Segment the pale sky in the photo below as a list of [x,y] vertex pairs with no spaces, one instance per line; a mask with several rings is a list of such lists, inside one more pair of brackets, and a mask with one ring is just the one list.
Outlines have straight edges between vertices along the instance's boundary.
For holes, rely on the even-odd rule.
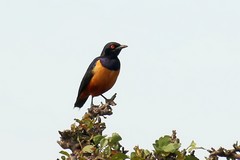
[[[81,110],[73,109],[79,85],[87,67],[94,58],[100,55],[103,47],[107,42],[114,41],[130,46],[121,52],[119,57],[121,61],[121,72],[115,86],[104,95],[109,97],[116,92],[117,96],[116,101],[118,105],[113,110],[114,114],[106,120],[107,129],[104,134],[110,135],[114,132],[118,133],[124,138],[121,142],[126,149],[131,150],[136,145],[146,149],[153,150],[152,145],[156,139],[176,129],[182,144],[182,149],[187,147],[194,139],[199,146],[208,148],[221,146],[229,148],[240,138],[240,128],[238,123],[240,114],[240,0],[204,0],[200,1],[184,0],[175,0],[167,1],[153,0],[147,1],[131,0],[114,1],[108,0],[97,1],[69,0],[1,0],[0,5],[0,71],[1,75],[0,84],[0,120],[1,132],[0,141],[1,159],[52,160],[60,157],[59,151],[62,150],[56,142],[59,138],[58,130],[68,129],[73,122],[75,118],[81,118],[90,104],[89,99]],[[196,151],[201,158],[209,153],[202,151]],[[95,104],[104,100],[100,97],[95,99]]]

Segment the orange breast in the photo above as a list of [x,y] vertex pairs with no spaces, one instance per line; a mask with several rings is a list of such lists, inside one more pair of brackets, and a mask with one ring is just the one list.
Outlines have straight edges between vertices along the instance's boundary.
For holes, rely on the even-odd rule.
[[89,94],[93,96],[97,96],[102,94],[112,88],[112,87],[115,83],[119,74],[119,69],[118,71],[110,70],[102,66],[102,65],[99,59],[96,63],[96,65],[93,70],[93,76],[88,86],[87,86]]

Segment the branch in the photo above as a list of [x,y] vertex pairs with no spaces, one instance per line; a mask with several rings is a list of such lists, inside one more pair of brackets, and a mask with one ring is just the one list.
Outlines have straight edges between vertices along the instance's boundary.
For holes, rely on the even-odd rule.
[[[84,115],[81,120],[77,119],[74,120],[79,124],[72,124],[70,129],[62,131],[59,131],[60,136],[61,136],[59,141],[56,142],[64,149],[70,149],[72,153],[70,154],[64,153],[66,152],[60,152],[63,154],[69,158],[66,160],[72,160],[79,159],[79,157],[92,157],[89,159],[93,159],[97,156],[95,155],[91,155],[90,153],[92,148],[94,150],[96,146],[93,142],[93,138],[98,135],[102,135],[103,131],[106,127],[105,123],[101,122],[101,116],[105,118],[106,115],[112,115],[112,110],[111,106],[115,104],[114,100],[116,97],[116,92],[110,99],[106,99],[106,103],[104,104],[102,103],[98,106],[91,106],[88,110]],[[87,145],[88,149],[83,150]]]
[[102,116],[104,117],[106,115],[112,115],[112,110],[111,106],[116,105],[116,102],[115,104],[114,100],[116,97],[116,93],[109,99],[107,99],[105,104],[101,103],[101,105],[99,106],[92,106],[88,109],[88,113],[87,113],[90,117],[94,118],[92,117]]
[[220,157],[224,157],[232,159],[240,159],[240,144],[239,146],[237,141],[234,145],[233,143],[233,149],[230,149],[228,150],[222,147],[221,147],[217,150],[215,150],[214,148],[210,148],[212,149],[207,151],[210,153],[209,158],[211,160],[217,160],[219,156]]

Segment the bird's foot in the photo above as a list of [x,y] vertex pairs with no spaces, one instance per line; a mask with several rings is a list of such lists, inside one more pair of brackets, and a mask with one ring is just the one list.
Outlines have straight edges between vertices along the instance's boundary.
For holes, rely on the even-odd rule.
[[112,110],[111,106],[113,106],[117,104],[114,101],[114,100],[116,97],[116,93],[109,99],[108,99],[102,95],[103,99],[104,98],[106,102],[105,104],[101,103],[98,107],[98,105],[94,105],[92,100],[91,106],[88,110],[88,112],[90,116],[90,117],[103,116],[105,119],[106,117],[104,116],[108,115],[111,115],[112,114]]
[[100,95],[105,99],[105,103],[110,105],[113,106],[117,105],[114,101],[114,100],[116,97],[116,93],[109,99],[105,97],[106,96]]

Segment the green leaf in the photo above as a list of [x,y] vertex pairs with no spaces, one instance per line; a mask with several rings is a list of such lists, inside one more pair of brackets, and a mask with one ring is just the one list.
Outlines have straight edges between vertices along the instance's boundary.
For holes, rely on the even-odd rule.
[[131,160],[133,158],[136,157],[136,153],[135,152],[131,152],[130,157]]
[[103,138],[107,136],[97,135],[93,137],[94,144],[97,145],[98,145]]
[[81,123],[81,120],[79,119],[74,119],[77,123]]
[[112,145],[112,148],[115,150],[119,150],[120,149],[120,145],[119,144],[116,144]]
[[89,145],[85,146],[82,150],[83,153],[92,153],[95,149],[96,148],[92,145]]
[[65,151],[62,151],[58,152],[68,157],[70,157],[69,153]]
[[187,148],[189,148],[188,151],[191,152],[195,149],[197,148],[197,144],[193,141],[192,141],[189,147]]
[[128,156],[122,153],[118,153],[116,154],[113,156],[112,156],[111,160],[124,160],[128,158]]
[[117,133],[113,133],[112,135],[113,136],[109,138],[111,139],[109,139],[112,144],[118,143],[121,139],[122,140],[121,136]]
[[109,142],[107,138],[102,138],[100,141],[100,147],[103,148],[108,145],[108,141]]
[[144,151],[144,155],[147,156],[151,153],[149,150],[145,149]]
[[185,153],[178,151],[175,153],[177,156],[177,160],[185,160]]
[[155,144],[153,144],[154,149],[157,151],[163,151],[163,146],[167,146],[170,142],[171,144],[171,137],[166,135],[167,136],[161,137],[160,136],[159,140],[157,140],[156,139]]
[[75,123],[71,125],[71,131],[75,131],[76,127]]
[[111,154],[111,150],[110,146],[107,146],[104,150],[104,154],[107,155],[108,158]]
[[93,120],[89,119],[83,119],[82,122],[82,126],[85,126],[83,127],[89,130],[93,127]]
[[174,153],[180,148],[180,144],[175,143],[171,143],[166,146],[164,146],[162,147],[163,151],[168,153],[171,152],[169,153]]
[[190,155],[186,156],[185,160],[200,160],[198,158],[193,155]]

